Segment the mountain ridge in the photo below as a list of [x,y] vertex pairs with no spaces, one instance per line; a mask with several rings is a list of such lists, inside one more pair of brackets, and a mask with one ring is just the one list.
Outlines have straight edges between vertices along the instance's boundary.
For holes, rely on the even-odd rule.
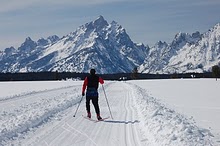
[[[133,42],[128,35],[123,27],[113,20],[110,24],[100,15],[96,20],[85,24],[76,29],[76,31],[70,33],[63,37],[58,39],[53,43],[41,43],[41,46],[40,46],[29,38],[26,39],[19,49],[7,57],[7,58],[0,61],[1,65],[1,72],[17,72],[50,71],[56,71],[63,72],[61,71],[80,72],[88,72],[92,68],[96,68],[97,72],[102,73],[130,72],[134,67],[144,62],[144,58],[147,54],[148,48],[143,45],[138,45]],[[43,38],[41,42],[47,42]],[[6,55],[3,53],[2,58]]]
[[211,71],[211,67],[215,65],[220,65],[220,22],[206,32],[201,35],[198,31],[192,34],[184,33],[177,33],[173,40],[170,44],[164,43],[160,43],[160,46],[156,45],[150,49],[150,53],[146,58],[143,64],[139,66],[139,71],[143,73],[178,73],[199,72],[197,73],[207,72]]
[[60,38],[56,35],[50,36],[45,39],[41,38],[34,42],[29,36],[16,50],[14,47],[6,48],[5,50],[0,52],[0,72],[28,72],[51,71],[57,71],[62,72],[66,71],[75,72],[88,72],[91,68],[95,68],[98,73],[127,73],[132,71],[137,66],[140,73],[169,73],[206,72],[210,70],[213,65],[220,64],[220,22],[206,32],[202,34],[198,31],[192,34],[180,32],[176,34],[172,42],[170,43],[159,41],[151,48],[147,45],[134,43],[129,36],[124,28],[115,21],[108,23],[103,16],[99,16],[97,19],[80,26],[74,31]]

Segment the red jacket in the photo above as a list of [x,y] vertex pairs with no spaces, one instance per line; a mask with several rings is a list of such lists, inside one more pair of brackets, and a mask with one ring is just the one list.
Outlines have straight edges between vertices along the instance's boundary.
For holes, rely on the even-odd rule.
[[[82,89],[82,93],[84,93],[86,88],[88,84],[88,77],[86,77],[84,81]],[[104,84],[104,80],[100,77],[99,78],[99,82],[100,84]]]

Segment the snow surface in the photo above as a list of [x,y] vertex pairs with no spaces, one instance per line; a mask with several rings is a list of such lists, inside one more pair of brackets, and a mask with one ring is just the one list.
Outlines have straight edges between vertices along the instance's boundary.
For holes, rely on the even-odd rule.
[[[217,98],[220,82],[213,79],[193,79],[189,80],[181,79],[179,80],[147,80],[120,82],[106,81],[104,87],[113,117],[101,122],[96,123],[86,119],[81,116],[86,114],[85,107],[85,97],[82,102],[75,118],[73,116],[81,98],[82,81],[27,82],[0,82],[1,91],[0,98],[0,145],[4,146],[15,145],[47,146],[98,145],[121,145],[132,146],[136,145],[163,146],[167,145],[172,146],[213,146],[220,145],[219,135],[220,131],[219,120],[218,116],[220,111],[219,107],[220,99]],[[110,116],[109,110],[103,90],[101,85],[99,89],[100,96],[99,100],[102,118]],[[92,105],[92,118],[95,119],[95,113]]]

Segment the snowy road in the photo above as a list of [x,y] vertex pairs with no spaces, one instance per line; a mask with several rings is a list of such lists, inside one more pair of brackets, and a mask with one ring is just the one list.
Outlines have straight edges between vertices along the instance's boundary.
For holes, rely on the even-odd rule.
[[[75,111],[75,107],[71,108],[66,112],[66,116],[59,121],[48,127],[43,128],[39,130],[40,132],[33,137],[32,139],[24,144],[31,145],[49,145],[53,146],[70,145],[86,145],[90,146],[105,145],[144,145],[142,141],[141,137],[138,124],[139,124],[137,114],[132,105],[132,98],[128,88],[123,87],[121,84],[114,84],[106,88],[106,93],[114,91],[114,93],[111,93],[111,97],[108,97],[111,105],[112,114],[114,115],[113,119],[108,119],[104,122],[100,122],[96,123],[92,121],[87,120],[81,116],[86,114],[84,100],[83,101],[81,107],[75,118],[74,119],[73,115]],[[109,115],[109,111],[104,95],[102,91],[100,91],[100,105],[101,111],[103,118]],[[95,118],[95,113],[93,109],[92,110],[93,118]]]
[[[86,119],[81,116],[86,114],[85,107],[85,99],[83,99],[76,117],[72,117],[81,98],[81,82],[74,85],[73,81],[73,85],[59,88],[35,92],[19,96],[13,96],[9,98],[0,99],[1,114],[0,117],[1,132],[0,139],[0,145],[13,145],[49,146],[67,146],[78,145],[98,146],[105,145],[136,146],[148,145],[152,146],[163,145],[212,145],[212,134],[206,129],[198,128],[192,121],[165,107],[152,97],[148,96],[147,91],[131,83],[119,82],[109,82],[104,86],[108,99],[112,113],[113,119],[110,118],[105,121],[96,123]],[[103,118],[111,115],[110,114],[103,91],[100,85],[100,99],[99,99],[101,114]],[[96,119],[94,109],[95,108],[91,107],[92,113],[92,118]]]

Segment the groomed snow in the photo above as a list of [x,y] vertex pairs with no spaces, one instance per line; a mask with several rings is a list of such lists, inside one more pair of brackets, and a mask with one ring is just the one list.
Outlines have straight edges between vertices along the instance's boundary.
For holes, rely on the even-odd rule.
[[[220,145],[219,134],[219,120],[215,114],[219,111],[219,99],[216,98],[219,85],[214,79],[193,79],[191,80],[149,80],[118,82],[106,81],[104,87],[113,117],[101,122],[96,123],[86,119],[81,116],[86,114],[85,109],[85,97],[83,100],[75,118],[73,116],[81,98],[82,81],[65,81],[43,82],[0,82],[1,91],[0,98],[0,145],[5,146],[13,145],[50,146],[89,145],[87,146],[100,145],[120,145],[132,146],[136,145],[163,146],[167,145],[172,146],[190,146],[194,145],[201,146],[215,146]],[[107,105],[102,86],[99,89],[100,96],[99,100],[102,117],[110,116],[109,109]],[[92,114],[92,118],[95,119],[95,112],[91,104]],[[197,108],[196,109],[188,107],[210,107],[208,108]],[[197,116],[196,111],[200,112],[201,116]],[[206,88],[198,85],[205,84]],[[207,106],[200,106],[205,102]],[[205,114],[209,111],[212,109],[209,115]],[[203,123],[204,119],[210,122]]]

